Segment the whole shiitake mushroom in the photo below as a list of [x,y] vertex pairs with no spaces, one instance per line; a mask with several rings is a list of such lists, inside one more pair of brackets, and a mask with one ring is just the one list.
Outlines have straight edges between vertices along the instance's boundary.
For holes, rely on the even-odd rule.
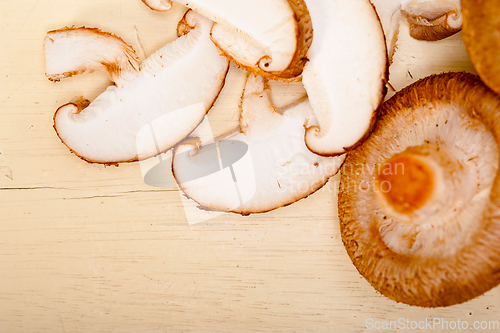
[[373,132],[367,141],[349,154],[343,167],[338,205],[342,239],[353,264],[375,289],[391,299],[408,304],[426,307],[447,306],[467,301],[486,292],[500,282],[500,177],[498,173],[500,129],[500,97],[484,85],[476,75],[462,73],[446,73],[425,78],[398,92],[382,106]]

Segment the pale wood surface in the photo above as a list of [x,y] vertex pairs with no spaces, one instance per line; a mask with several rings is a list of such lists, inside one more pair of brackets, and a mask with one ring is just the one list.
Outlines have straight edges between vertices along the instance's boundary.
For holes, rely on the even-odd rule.
[[[118,167],[106,167],[87,164],[70,153],[57,137],[52,127],[52,116],[57,107],[80,95],[93,100],[110,82],[105,73],[85,74],[56,83],[49,82],[44,75],[43,41],[46,31],[70,25],[96,27],[118,34],[135,48],[142,59],[167,42],[174,39],[176,23],[184,9],[178,5],[168,13],[151,12],[140,0],[40,1],[2,0],[0,4],[0,332],[124,332],[235,331],[358,332],[368,331],[366,320],[397,320],[401,318],[419,321],[434,318],[453,320],[500,320],[500,288],[464,304],[442,309],[424,309],[398,304],[380,295],[359,275],[347,256],[340,238],[336,206],[337,176],[314,195],[293,205],[266,214],[244,217],[226,214],[204,223],[188,226],[178,189],[151,188],[143,184],[139,164],[125,164]],[[430,73],[453,70],[472,71],[459,34],[435,44],[410,40],[404,27],[391,78],[392,85],[398,89]],[[237,126],[239,101],[245,73],[233,66],[222,94],[209,118],[216,136]],[[301,84],[273,84],[273,97],[277,105],[282,106],[305,95]]]

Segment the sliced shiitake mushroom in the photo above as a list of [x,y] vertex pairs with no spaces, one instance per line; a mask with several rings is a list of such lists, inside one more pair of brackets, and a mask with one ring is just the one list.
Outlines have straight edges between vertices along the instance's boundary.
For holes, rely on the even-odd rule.
[[46,75],[50,81],[59,81],[60,79],[86,72],[90,73],[99,70],[106,70],[114,82],[116,86],[122,86],[137,77],[139,70],[139,60],[133,48],[116,35],[93,28],[79,27],[81,28],[64,28],[48,32],[45,41]]
[[338,205],[342,239],[353,264],[375,289],[391,299],[408,304],[426,307],[448,306],[466,301],[484,293],[500,282],[500,184],[499,161],[500,125],[500,97],[490,90],[475,75],[462,73],[448,73],[427,77],[397,93],[381,107],[380,116],[370,137],[360,146],[349,154],[342,169],[341,182]]
[[374,9],[368,0],[331,1],[315,0],[305,0],[312,20],[314,32],[313,42],[307,54],[308,60],[303,70],[302,80],[319,125],[309,128],[305,137],[306,144],[312,152],[326,156],[342,154],[356,146],[365,138],[371,127],[377,109],[385,96],[385,84],[388,65],[383,31]]
[[463,22],[463,28],[462,37],[471,61],[475,69],[483,81],[487,85],[498,94],[500,94],[500,2],[496,0],[462,0]]
[[148,6],[150,8],[156,11],[165,11],[170,9],[172,5],[172,1],[170,0],[142,0],[142,2]]
[[[187,11],[182,24],[194,27],[192,31],[160,49],[142,63],[138,71],[135,66],[135,57],[130,56],[130,48],[115,37],[97,30],[79,29],[70,28],[49,32],[45,40],[46,61],[49,77],[55,79],[84,71],[104,67],[109,70],[116,85],[110,86],[90,104],[83,102],[65,104],[58,109],[54,116],[54,127],[62,142],[81,158],[90,162],[113,164],[148,158],[172,147],[191,133],[201,122],[222,89],[229,62],[219,51],[210,39],[210,32],[213,22],[192,11]],[[148,126],[155,130],[155,140],[150,140],[142,134]],[[161,118],[162,129],[155,129],[153,122]]]
[[[173,0],[194,10],[215,22],[211,32],[212,41],[220,48],[222,53],[241,67],[268,78],[284,81],[293,81],[298,79],[307,60],[306,54],[312,41],[312,27],[310,17],[304,0],[255,0],[251,1],[243,0]],[[142,0],[151,8],[157,10],[165,10],[164,0]],[[156,4],[160,1],[160,5]]]
[[344,155],[337,157],[324,157],[311,153],[304,144],[304,123],[313,117],[311,108],[307,100],[303,100],[289,107],[282,113],[275,110],[270,99],[270,92],[262,78],[250,75],[247,80],[241,104],[240,129],[225,135],[214,143],[200,147],[197,140],[193,138],[177,146],[174,150],[172,164],[173,174],[180,188],[188,196],[205,208],[213,210],[239,213],[244,215],[269,211],[290,204],[308,196],[323,186],[338,170],[344,159]]
[[450,36],[461,30],[462,20],[460,4],[460,0],[371,0],[376,9],[382,23],[386,37],[387,47],[389,55],[389,59],[392,59],[394,53],[399,32],[400,21],[403,16],[407,19],[410,29],[410,35],[414,38],[420,40],[433,41],[442,39]]

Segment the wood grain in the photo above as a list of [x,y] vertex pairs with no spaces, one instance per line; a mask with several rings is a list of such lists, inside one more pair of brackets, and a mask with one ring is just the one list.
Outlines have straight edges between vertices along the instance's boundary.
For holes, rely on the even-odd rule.
[[[43,41],[46,31],[72,25],[94,27],[115,33],[133,46],[142,59],[175,38],[175,26],[185,10],[176,4],[170,12],[160,13],[151,11],[138,0],[77,1],[69,0],[2,0],[0,4],[0,332],[223,332],[365,332],[370,317],[375,321],[405,319],[419,321],[434,318],[449,320],[500,320],[500,297],[498,288],[465,304],[442,309],[422,309],[398,304],[376,293],[357,272],[347,256],[340,239],[336,205],[337,177],[332,178],[325,187],[305,200],[269,213],[246,217],[224,214],[204,223],[188,225],[179,192],[176,188],[152,188],[144,184],[139,164],[124,164],[114,168],[88,164],[71,154],[56,136],[52,126],[52,116],[57,107],[80,95],[93,100],[110,82],[105,73],[84,74],[55,83],[48,82],[44,74]],[[391,72],[391,83],[397,89],[431,73],[453,70],[472,71],[459,34],[437,43],[417,42],[407,36],[407,27],[403,27],[398,50]],[[236,127],[238,120],[238,105],[245,73],[233,65],[225,87],[209,117],[215,136]],[[273,98],[279,107],[305,96],[301,84],[272,83]]]

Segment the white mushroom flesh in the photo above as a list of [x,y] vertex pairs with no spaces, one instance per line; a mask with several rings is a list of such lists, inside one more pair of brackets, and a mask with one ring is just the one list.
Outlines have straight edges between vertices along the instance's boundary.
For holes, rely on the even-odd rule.
[[304,68],[302,81],[309,97],[310,102],[319,123],[319,127],[310,128],[305,136],[306,143],[310,150],[321,155],[341,154],[358,143],[368,132],[372,123],[375,111],[381,102],[385,93],[385,82],[387,59],[383,32],[374,9],[368,0],[333,1],[317,0],[307,0],[306,2],[312,21],[314,32],[312,44],[307,54],[309,61]]
[[150,8],[157,11],[165,11],[170,9],[172,5],[172,1],[170,0],[142,0],[142,2],[148,6]]
[[[438,39],[446,37],[460,29],[462,25],[462,20],[460,0],[371,0],[377,11],[385,33],[389,58],[392,59],[395,50],[398,37],[401,18],[404,16],[411,22],[424,28],[424,30],[430,30],[438,25],[443,29],[438,33],[434,39]],[[440,18],[444,18],[441,20],[435,20]]]
[[48,32],[44,44],[44,49],[46,61],[46,74],[49,79],[53,81],[57,81],[63,78],[85,72],[92,72],[98,70],[106,70],[117,86],[121,86],[137,77],[139,68],[139,62],[134,50],[120,38],[112,34],[100,31],[99,29],[85,28],[65,28]]
[[216,22],[212,31],[212,39],[228,56],[240,64],[249,67],[258,67],[265,72],[279,72],[285,70],[291,62],[297,48],[297,24],[292,10],[287,0],[227,0],[223,1],[217,0],[174,0]]
[[[201,121],[212,105],[223,85],[228,66],[228,60],[222,56],[209,37],[212,21],[191,11],[186,14],[185,18],[189,25],[195,26],[192,31],[160,49],[142,63],[138,75],[134,80],[120,86],[111,86],[83,110],[76,104],[70,103],[59,108],[54,116],[55,128],[62,141],[76,154],[87,161],[105,163],[115,163],[147,158],[155,155],[170,148],[191,133]],[[136,142],[141,142],[141,138],[137,138],[138,132],[161,118],[163,128],[149,146],[141,146],[139,152],[136,147]],[[65,55],[53,55],[57,58],[50,60],[56,62],[59,58],[63,59]],[[93,39],[89,38],[85,41],[92,45]],[[202,107],[190,107],[194,105],[202,105]],[[101,43],[91,46],[99,47]]]
[[[269,211],[292,203],[309,195],[324,185],[338,170],[344,159],[344,155],[336,157],[324,157],[311,153],[304,144],[304,122],[313,115],[308,100],[303,100],[289,107],[282,113],[276,111],[271,102],[268,90],[260,77],[249,76],[242,101],[240,123],[241,130],[226,135],[217,141],[219,152],[224,144],[239,143],[247,147],[247,153],[230,167],[219,167],[212,173],[203,177],[193,177],[193,165],[198,163],[198,155],[204,148],[197,147],[196,143],[189,142],[180,145],[174,150],[173,172],[180,187],[184,193],[202,206],[213,210],[228,211],[245,214]],[[220,157],[224,159],[222,152]]]

